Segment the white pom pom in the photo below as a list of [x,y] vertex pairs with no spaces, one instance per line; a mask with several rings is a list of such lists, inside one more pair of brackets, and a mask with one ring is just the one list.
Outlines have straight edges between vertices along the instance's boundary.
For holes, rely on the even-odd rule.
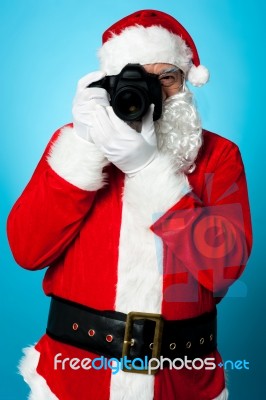
[[202,65],[200,65],[197,67],[194,65],[193,64],[189,71],[188,76],[187,78],[190,83],[194,86],[200,87],[201,86],[208,82],[209,78],[209,72],[207,68]]

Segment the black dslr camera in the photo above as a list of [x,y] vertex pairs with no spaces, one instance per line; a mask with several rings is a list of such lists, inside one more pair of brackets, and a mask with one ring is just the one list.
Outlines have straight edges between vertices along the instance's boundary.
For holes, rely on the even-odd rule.
[[162,111],[162,91],[160,82],[157,75],[148,73],[145,70],[140,64],[127,64],[121,71],[119,74],[115,75],[106,76],[102,79],[89,85],[88,87],[98,87],[103,88],[110,94],[110,103],[116,115],[121,119],[125,121],[136,121],[141,120],[148,110],[151,104],[155,105],[153,116],[154,121],[160,118]]

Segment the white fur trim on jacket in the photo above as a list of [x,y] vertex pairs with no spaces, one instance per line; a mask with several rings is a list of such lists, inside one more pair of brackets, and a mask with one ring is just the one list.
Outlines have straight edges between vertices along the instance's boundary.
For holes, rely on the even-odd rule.
[[153,63],[167,63],[175,65],[186,73],[191,66],[192,52],[183,39],[164,28],[159,26],[154,26],[146,28],[139,25],[127,28],[119,35],[114,35],[99,49],[98,54],[101,70],[105,72],[109,75],[118,74],[125,65],[129,63],[138,63],[143,65]]
[[47,384],[46,380],[40,375],[36,371],[40,357],[40,353],[36,350],[34,346],[31,346],[24,349],[23,350],[24,355],[21,360],[18,369],[19,369],[19,373],[23,376],[24,380],[29,386],[31,390],[28,400],[59,400],[51,391]]
[[212,400],[227,400],[228,398],[228,391],[226,387],[219,395],[219,396]]
[[[155,213],[161,213],[166,211],[183,197],[190,189],[187,178],[184,174],[176,174],[175,169],[166,155],[160,154],[155,160],[133,177],[127,177],[125,181],[123,200],[122,221],[120,235],[118,270],[118,278],[115,309],[121,312],[139,311],[153,313],[161,313],[162,293],[162,273],[160,268],[161,262],[156,251],[156,245],[155,236],[149,228],[153,223]],[[152,400],[154,391],[154,376],[126,373],[121,371],[111,377],[111,400]]]
[[88,142],[78,136],[73,128],[69,127],[64,127],[59,136],[52,146],[47,159],[48,162],[51,167],[56,173],[67,181],[83,190],[92,191],[100,189],[105,183],[105,179],[106,177],[102,170],[109,162],[93,143]]

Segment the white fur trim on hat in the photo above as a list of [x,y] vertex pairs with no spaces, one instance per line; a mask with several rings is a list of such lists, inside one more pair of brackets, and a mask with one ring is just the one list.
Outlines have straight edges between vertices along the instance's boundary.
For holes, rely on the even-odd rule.
[[179,36],[170,32],[165,28],[158,26],[153,26],[146,28],[138,25],[126,28],[120,35],[115,34],[99,49],[98,54],[100,62],[100,69],[110,75],[118,74],[125,65],[129,63],[149,64],[154,63],[168,63],[176,66],[186,73],[189,71],[191,65],[192,53],[191,49],[187,46],[184,40]]

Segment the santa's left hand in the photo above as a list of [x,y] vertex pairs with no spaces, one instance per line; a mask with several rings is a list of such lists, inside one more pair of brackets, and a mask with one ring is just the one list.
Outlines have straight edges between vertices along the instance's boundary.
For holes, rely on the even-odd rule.
[[97,106],[94,115],[95,122],[92,129],[91,134],[92,139],[96,145],[104,154],[107,159],[125,173],[131,176],[134,175],[153,161],[157,153],[157,144],[153,118],[154,105],[152,104],[142,120],[142,128],[139,134],[126,123],[117,117],[111,106],[107,107]]

